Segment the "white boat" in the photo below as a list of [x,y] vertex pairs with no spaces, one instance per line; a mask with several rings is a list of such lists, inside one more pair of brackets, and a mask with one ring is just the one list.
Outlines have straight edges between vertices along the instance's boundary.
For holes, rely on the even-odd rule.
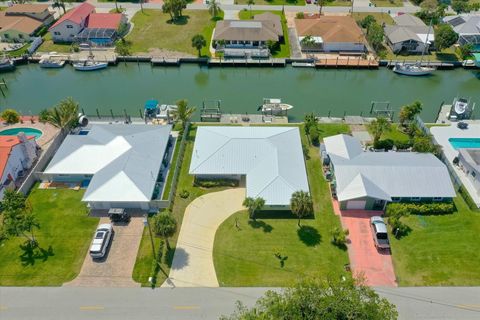
[[311,62],[292,62],[292,67],[307,68],[315,68],[315,63]]
[[73,64],[73,68],[74,66],[75,70],[82,71],[90,71],[102,69],[106,68],[109,64],[107,62],[103,62],[95,61],[92,59],[89,59],[81,61],[74,63]]
[[8,57],[4,55],[0,60],[0,72],[3,71],[9,71],[15,69],[15,66],[13,60],[12,60]]
[[419,64],[397,63],[396,63],[393,68],[393,72],[400,74],[411,76],[424,76],[432,74],[435,70],[435,68],[422,66]]
[[262,113],[264,113],[274,115],[284,114],[289,110],[293,108],[293,106],[288,104],[282,103],[281,99],[271,98],[264,98],[263,101],[263,105],[258,109],[261,109]]
[[453,101],[448,115],[448,119],[452,121],[467,120],[471,118],[475,107],[475,103],[470,100],[472,99],[462,98],[456,97]]
[[39,62],[40,67],[45,68],[61,68],[65,65],[65,61],[63,60],[54,59],[50,57],[46,58],[42,58]]

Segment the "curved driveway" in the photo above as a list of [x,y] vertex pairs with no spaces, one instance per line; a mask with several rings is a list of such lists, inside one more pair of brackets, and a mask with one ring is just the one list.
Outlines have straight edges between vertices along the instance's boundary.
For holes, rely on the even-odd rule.
[[234,213],[244,209],[242,203],[245,198],[245,188],[236,188],[207,194],[196,199],[186,208],[171,268],[169,278],[163,283],[162,287],[219,287],[214,267],[213,258],[213,249],[215,234],[217,229],[224,220]]

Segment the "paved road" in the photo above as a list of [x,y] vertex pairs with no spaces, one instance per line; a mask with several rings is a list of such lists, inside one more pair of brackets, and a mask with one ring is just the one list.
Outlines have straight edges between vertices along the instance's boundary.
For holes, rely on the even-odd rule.
[[[250,307],[268,289],[264,288],[158,288],[154,290],[143,288],[117,288],[113,289],[103,288],[30,288],[0,287],[0,320],[45,319],[93,319],[97,320],[108,319],[161,319],[165,320],[176,319],[216,319],[223,314],[230,314],[234,309],[235,301],[240,300]],[[440,287],[434,288],[421,287],[417,288],[380,288],[376,291],[397,305],[401,319],[413,320],[418,319],[480,319],[480,287]]]

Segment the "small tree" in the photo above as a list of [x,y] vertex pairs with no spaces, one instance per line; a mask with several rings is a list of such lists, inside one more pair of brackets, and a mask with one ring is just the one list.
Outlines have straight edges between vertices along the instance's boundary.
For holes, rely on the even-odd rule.
[[153,231],[164,240],[168,249],[170,249],[170,245],[168,239],[173,236],[176,232],[177,228],[177,222],[170,212],[166,211],[158,214],[153,218]]
[[312,214],[313,212],[313,202],[311,197],[309,193],[305,191],[301,190],[293,193],[290,202],[291,209],[292,213],[298,217],[298,226],[301,227],[300,223],[301,219]]
[[303,48],[308,50],[312,49],[315,45],[316,44],[315,40],[311,35],[307,35],[301,39],[300,43]]
[[249,6],[250,14],[250,18],[254,17],[252,15],[252,5],[255,5],[255,0],[247,0],[247,5]]
[[196,109],[195,107],[189,107],[188,105],[188,101],[184,99],[177,101],[177,109],[175,113],[177,120],[181,121],[183,127],[184,129],[186,125],[193,115],[195,113]]
[[470,43],[462,45],[459,48],[461,59],[463,60],[467,59],[470,55],[474,48],[474,46]]
[[209,12],[212,17],[212,18],[216,18],[219,14],[221,10],[219,3],[215,0],[210,0],[209,5],[208,3],[208,8]]
[[318,146],[320,142],[320,137],[317,126],[314,126],[310,128],[310,134],[309,134],[311,142],[313,145]]
[[207,44],[205,39],[204,36],[200,34],[197,34],[193,36],[191,42],[192,40],[192,47],[196,48],[198,52],[198,56],[200,57],[202,48],[206,46]]
[[399,121],[402,126],[405,126],[406,123],[414,120],[415,116],[419,114],[422,110],[422,106],[421,102],[417,101],[416,101],[411,104],[403,106],[402,107],[399,114]]
[[384,31],[383,29],[378,23],[372,22],[368,25],[367,32],[367,39],[372,46],[373,46],[374,50],[379,51],[382,47],[383,45]]
[[167,13],[170,15],[171,19],[172,22],[176,22],[181,16],[182,18],[183,9],[185,9],[187,4],[188,3],[184,0],[165,0],[163,6],[162,4],[162,9],[163,13]]
[[458,39],[458,35],[453,29],[451,25],[447,24],[443,24],[439,26],[438,26],[435,31],[435,42],[436,48],[440,51],[442,50],[450,47],[456,43]]
[[127,40],[126,40],[122,38],[116,44],[115,50],[118,55],[123,56],[130,56],[131,54],[131,41]]
[[371,122],[368,126],[369,131],[374,135],[374,144],[377,144],[381,137],[385,132],[387,132],[391,131],[391,125],[390,121],[386,118],[382,117],[379,117]]
[[16,110],[12,109],[5,109],[0,115],[3,120],[8,124],[14,124],[19,122],[20,120],[20,116],[18,112]]
[[346,245],[347,239],[348,234],[349,236],[349,231],[348,229],[344,229],[337,227],[335,227],[332,231],[332,244],[339,247],[343,247]]
[[257,197],[258,198],[246,197],[243,202],[243,206],[247,208],[249,213],[249,219],[255,220],[255,212],[263,208],[265,204],[265,200],[263,198]]
[[451,7],[457,14],[470,12],[471,8],[469,4],[468,0],[452,0],[451,3]]
[[311,128],[316,127],[317,125],[317,121],[314,113],[313,112],[305,115],[304,120],[304,128],[305,134],[309,135]]
[[42,109],[39,113],[39,121],[43,123],[46,123],[47,122],[49,117],[50,111],[46,109]]
[[361,20],[360,24],[362,28],[366,29],[370,28],[369,27],[372,23],[376,23],[376,19],[371,15],[367,15],[364,19]]
[[77,125],[78,119],[79,105],[72,98],[68,98],[63,100],[49,112],[47,120],[50,124],[60,129],[69,130],[73,128]]

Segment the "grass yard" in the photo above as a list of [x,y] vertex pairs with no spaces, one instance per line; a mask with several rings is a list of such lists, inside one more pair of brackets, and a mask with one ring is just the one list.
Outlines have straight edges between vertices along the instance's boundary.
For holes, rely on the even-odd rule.
[[383,140],[386,139],[390,139],[394,141],[398,141],[407,142],[409,141],[409,136],[403,132],[399,130],[398,126],[400,125],[398,124],[392,124],[392,129],[390,132],[386,132],[382,135],[381,139]]
[[35,232],[42,252],[32,256],[19,247],[26,241],[24,237],[11,238],[0,243],[0,286],[59,286],[68,281],[73,280],[80,270],[96,227],[98,223],[98,218],[87,217],[87,207],[80,200],[85,192],[65,189],[49,190],[40,190],[35,186],[28,198],[40,224],[40,229]]
[[455,201],[458,211],[454,214],[435,216],[410,216],[402,219],[412,230],[408,235],[399,240],[391,236],[392,255],[397,278],[401,286],[480,286],[480,243],[477,238],[480,233],[480,214],[470,210],[461,196],[457,195]]
[[371,0],[370,2],[376,6],[377,7],[403,7],[403,0]]
[[[441,52],[431,52],[429,55],[425,54],[423,58],[424,61],[439,61],[446,62],[450,61],[453,62],[461,60],[460,59],[454,47],[449,48],[445,49]],[[402,60],[411,61],[418,61],[421,59],[421,55],[400,55],[394,54],[391,50],[387,45],[387,54],[384,60],[393,60],[404,61]]]
[[57,44],[53,43],[52,38],[50,33],[48,33],[43,37],[44,41],[43,42],[37,50],[37,52],[51,52],[66,53],[70,53],[71,51],[71,45],[69,44]]
[[[221,225],[216,234],[213,256],[218,279],[221,286],[288,286],[303,277],[324,277],[328,275],[339,276],[344,273],[344,265],[348,263],[347,252],[330,244],[331,232],[334,227],[340,226],[339,218],[334,215],[327,182],[323,178],[322,168],[318,147],[310,146],[309,151],[310,159],[306,161],[310,187],[314,202],[315,218],[302,220],[302,228],[297,228],[297,219],[289,212],[269,212],[259,213],[256,222],[249,222],[247,213],[243,211],[234,214]],[[319,129],[322,137],[350,131],[348,126],[341,124],[335,125],[320,125]],[[235,228],[235,219],[237,218],[240,229]],[[302,134],[302,140],[307,144],[306,137]],[[276,252],[280,254],[280,258],[275,257]]]
[[145,53],[155,49],[161,49],[181,52],[197,56],[197,50],[191,46],[191,40],[194,35],[201,34],[205,37],[207,44],[201,51],[202,56],[210,56],[209,47],[215,24],[207,10],[183,10],[184,20],[176,24],[168,23],[171,17],[160,10],[145,9],[143,13],[140,11],[136,13],[132,20],[134,28],[126,38],[132,42],[131,52],[136,53]]
[[251,12],[248,10],[243,10],[239,12],[239,20],[248,20],[253,19],[254,16],[265,12],[270,12],[277,15],[281,17],[282,28],[283,30],[284,43],[280,43],[280,50],[274,53],[273,56],[275,58],[283,58],[290,57],[290,46],[288,32],[287,22],[284,13],[281,11],[270,11],[252,10]]
[[362,20],[367,16],[370,15],[374,17],[377,22],[381,25],[384,23],[387,25],[393,25],[394,21],[392,17],[386,13],[367,13],[363,12],[363,13],[358,12],[354,12],[353,14],[353,18],[358,22]]
[[[305,5],[305,1],[303,0],[255,0],[255,5],[283,5],[294,6],[296,5],[301,6]],[[246,5],[248,4],[248,0],[235,0],[234,3],[240,5]]]
[[[192,186],[194,181],[193,176],[188,174],[196,131],[196,127],[192,125],[189,133],[182,164],[173,208],[172,212],[178,223],[177,233],[170,239],[170,244],[172,249],[168,255],[162,258],[161,265],[164,274],[160,270],[157,280],[157,285],[160,286],[167,277],[170,270],[170,266],[173,259],[173,255],[185,210],[189,203],[198,197],[206,193],[219,191],[225,189],[222,187],[204,189]],[[151,245],[148,230],[144,231],[132,277],[136,281],[142,284],[142,286],[150,286],[148,279],[150,275],[153,259]],[[185,200],[178,195],[181,190],[187,190],[191,195]],[[156,249],[161,239],[155,237]]]

